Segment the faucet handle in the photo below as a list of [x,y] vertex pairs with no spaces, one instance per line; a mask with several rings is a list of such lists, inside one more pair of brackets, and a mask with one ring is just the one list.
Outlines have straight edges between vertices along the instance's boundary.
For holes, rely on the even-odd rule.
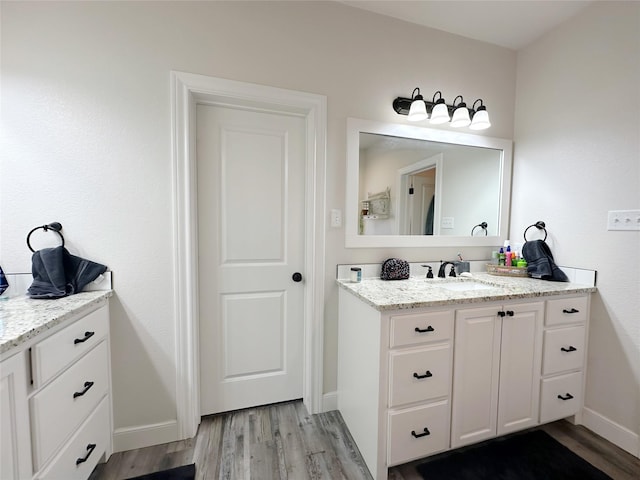
[[426,275],[426,278],[433,278],[433,274],[432,267],[429,265],[422,265],[422,267],[427,267],[428,269],[428,271]]
[[456,277],[455,266],[456,265],[452,265],[450,271],[449,276],[452,277]]

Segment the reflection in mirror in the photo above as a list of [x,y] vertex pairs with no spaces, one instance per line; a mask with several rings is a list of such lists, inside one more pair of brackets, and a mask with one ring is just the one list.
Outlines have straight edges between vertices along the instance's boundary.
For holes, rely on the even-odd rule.
[[[346,237],[346,247],[448,246],[499,245],[506,238],[511,169],[511,141],[406,125],[388,124],[349,119],[348,130]],[[487,224],[486,228],[474,228],[481,224]]]
[[378,215],[371,209],[361,209],[361,235],[471,235],[472,228],[482,222],[488,223],[486,235],[497,235],[500,203],[501,150],[360,132],[359,138],[359,198],[371,204],[371,193],[386,188],[390,190],[390,215]]

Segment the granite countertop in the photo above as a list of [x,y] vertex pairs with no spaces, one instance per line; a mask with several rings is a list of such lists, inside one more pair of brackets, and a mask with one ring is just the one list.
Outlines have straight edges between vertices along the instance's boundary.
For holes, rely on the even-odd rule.
[[91,306],[96,305],[113,294],[113,290],[83,292],[58,299],[30,299],[26,295],[5,299],[0,298],[0,354],[3,354],[45,331],[54,327],[84,310],[89,310]]
[[[486,273],[473,273],[472,277],[442,278],[427,279],[423,277],[411,277],[407,280],[391,281],[384,281],[377,278],[367,278],[358,283],[353,283],[348,280],[337,280],[339,286],[380,311],[460,304],[470,304],[491,301],[498,301],[533,298],[560,295],[592,293],[596,291],[596,287],[566,282],[554,282],[524,277],[511,277],[491,275]],[[443,283],[455,283],[470,282],[481,283],[491,288],[476,290],[453,291],[437,286]]]

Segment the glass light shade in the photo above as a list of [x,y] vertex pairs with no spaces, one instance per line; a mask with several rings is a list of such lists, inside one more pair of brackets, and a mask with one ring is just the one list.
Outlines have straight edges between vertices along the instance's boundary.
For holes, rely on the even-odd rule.
[[491,125],[488,114],[487,110],[478,110],[474,115],[471,123],[469,128],[473,130],[481,130],[489,128]]
[[441,124],[449,122],[450,118],[449,116],[448,109],[445,103],[437,103],[433,108],[431,117],[430,122],[432,124]]
[[414,121],[421,121],[427,119],[428,115],[426,111],[426,106],[425,102],[421,99],[416,99],[411,103],[410,110],[408,116],[408,120],[413,122]]
[[463,108],[462,106],[457,108],[454,112],[451,124],[452,127],[464,127],[469,126],[471,122],[468,109],[464,106]]

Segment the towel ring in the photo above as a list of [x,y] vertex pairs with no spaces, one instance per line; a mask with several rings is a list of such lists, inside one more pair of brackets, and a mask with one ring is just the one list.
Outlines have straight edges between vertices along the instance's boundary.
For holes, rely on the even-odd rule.
[[529,226],[525,229],[524,234],[524,238],[525,242],[527,241],[526,234],[529,229],[533,227],[535,227],[539,230],[544,230],[544,237],[543,241],[546,241],[547,237],[547,233],[546,226],[544,221],[537,221],[536,223]]
[[476,228],[481,227],[484,231],[486,237],[488,235],[487,228],[488,226],[487,222],[481,222],[481,223],[473,227],[471,231],[471,236],[473,236]]
[[30,242],[30,237],[33,232],[39,229],[46,231],[50,230],[56,232],[60,237],[62,241],[62,248],[65,244],[64,238],[61,232],[63,226],[58,222],[53,222],[47,225],[39,226],[34,228],[28,233],[26,241],[29,248],[31,252],[35,252],[33,248],[31,247]]

